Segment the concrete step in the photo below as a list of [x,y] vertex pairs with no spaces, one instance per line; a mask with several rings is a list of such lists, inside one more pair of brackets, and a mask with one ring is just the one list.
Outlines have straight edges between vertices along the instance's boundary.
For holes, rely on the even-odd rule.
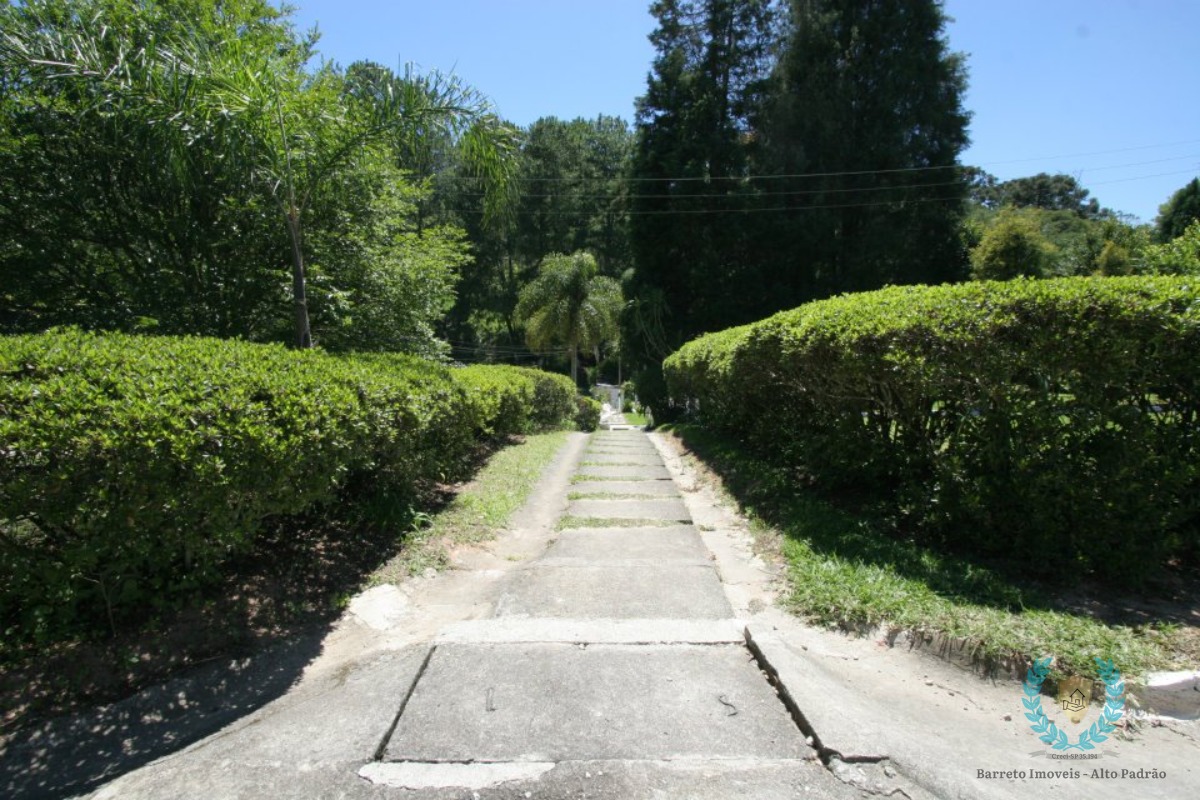
[[383,761],[557,762],[567,760],[612,759],[747,758],[802,759],[814,754],[744,646],[725,645],[438,644],[383,751]]
[[694,564],[679,566],[611,561],[602,566],[533,565],[513,572],[504,581],[495,605],[494,617],[519,616],[549,618],[611,619],[652,618],[709,619],[731,618],[734,614],[713,567]]
[[606,480],[604,481],[586,481],[573,484],[570,489],[571,494],[624,495],[681,496],[677,485],[672,480],[650,480],[628,481]]
[[625,431],[596,432],[592,435],[591,446],[598,446],[611,444],[624,445],[630,444],[639,445],[649,444],[653,446],[648,437],[643,431],[637,430]]
[[711,557],[696,529],[689,525],[653,527],[579,528],[561,531],[555,542],[546,552],[540,564],[553,559],[573,559],[592,562],[646,560],[662,563],[685,561],[711,565]]
[[575,517],[609,519],[657,520],[691,522],[690,513],[681,499],[673,498],[664,499],[586,499],[574,500],[569,503],[566,515]]
[[645,465],[658,466],[663,464],[662,458],[656,453],[642,453],[634,450],[627,453],[606,452],[600,453],[588,451],[583,456],[581,463],[586,464],[638,465]]
[[687,798],[691,800],[728,800],[732,798],[753,798],[757,800],[830,800],[859,800],[864,792],[838,782],[817,761],[790,759],[674,759],[598,760],[550,762],[510,762],[459,764],[412,762],[374,762],[363,767],[358,774],[372,784],[406,790],[402,796],[414,800],[455,800],[476,795],[493,800],[524,800],[528,798]]
[[678,619],[592,620],[562,619],[496,618],[458,622],[444,628],[435,640],[435,644],[456,643],[484,644],[489,643],[645,644],[744,644],[746,635],[743,621],[729,619],[712,620]]
[[665,466],[642,465],[638,466],[592,465],[585,464],[580,466],[575,475],[583,477],[615,478],[626,480],[643,480],[647,479],[662,480],[669,480],[672,476]]

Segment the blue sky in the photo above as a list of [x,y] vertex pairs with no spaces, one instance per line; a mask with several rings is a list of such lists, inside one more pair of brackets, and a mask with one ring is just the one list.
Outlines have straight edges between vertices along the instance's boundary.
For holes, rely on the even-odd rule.
[[[965,106],[972,114],[971,145],[962,159],[1005,179],[1045,172],[1075,174],[1103,205],[1152,222],[1159,205],[1200,171],[1200,45],[1200,3],[1196,0],[948,0],[945,10],[954,20],[947,31],[952,49],[968,53],[970,80]],[[320,54],[343,64],[365,58],[396,67],[407,62],[456,74],[489,96],[505,118],[524,126],[542,116],[591,117],[601,113],[632,119],[634,99],[642,93],[654,53],[646,37],[653,27],[646,0],[297,0],[296,24],[305,29],[317,24],[322,33]]]

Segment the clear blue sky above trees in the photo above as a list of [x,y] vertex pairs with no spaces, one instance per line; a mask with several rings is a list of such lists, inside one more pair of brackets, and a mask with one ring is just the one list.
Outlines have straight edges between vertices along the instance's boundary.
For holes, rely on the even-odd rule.
[[[1159,205],[1200,171],[1200,106],[1192,100],[1200,76],[1200,51],[1194,41],[1200,26],[1200,3],[1190,0],[952,0],[946,3],[951,49],[969,53],[970,81],[965,105],[974,115],[970,128],[972,142],[963,159],[1004,179],[1044,172],[1073,174],[1105,206],[1152,222]],[[524,126],[548,114],[567,119],[604,113],[633,119],[633,100],[644,92],[653,52],[646,38],[653,26],[648,0],[440,0],[434,4],[387,0],[298,0],[297,23],[303,28],[319,25],[321,55],[344,64],[366,58],[394,67],[411,61],[426,69],[452,71],[490,96],[505,117]]]

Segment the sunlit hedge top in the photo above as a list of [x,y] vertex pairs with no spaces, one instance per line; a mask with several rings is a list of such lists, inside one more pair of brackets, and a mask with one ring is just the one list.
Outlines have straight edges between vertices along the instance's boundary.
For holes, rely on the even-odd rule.
[[855,487],[876,496],[899,498],[901,512],[943,532],[970,530],[975,546],[991,541],[1042,547],[1048,539],[1075,537],[1063,557],[1087,559],[1083,538],[1120,543],[1137,538],[1174,553],[1194,536],[1198,515],[1190,494],[1200,488],[1200,282],[1175,276],[983,282],[932,287],[898,287],[811,303],[750,325],[700,337],[669,357],[663,365],[674,402],[688,407],[709,425],[730,430],[775,457],[791,460],[803,474],[827,487]]
[[405,496],[419,483],[454,479],[480,438],[569,424],[575,409],[575,388],[569,379],[520,368],[499,366],[455,369],[403,355],[337,355],[219,339],[93,334],[70,329],[38,335],[0,337],[0,545],[0,622],[16,621],[25,631],[105,608],[116,612],[152,598],[157,601],[214,579],[223,560],[251,543],[266,517],[299,513],[335,498],[347,487],[369,487]]

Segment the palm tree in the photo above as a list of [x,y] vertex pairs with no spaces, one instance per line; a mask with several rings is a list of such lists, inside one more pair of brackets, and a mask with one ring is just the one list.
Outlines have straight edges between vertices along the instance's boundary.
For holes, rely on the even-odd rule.
[[578,384],[578,352],[580,348],[595,348],[616,338],[623,299],[619,283],[612,278],[599,275],[595,258],[587,252],[578,252],[570,255],[552,254],[546,257],[536,278],[521,291],[515,315],[525,328],[527,344],[535,350],[544,350],[556,346],[566,346],[571,352],[571,377]]

